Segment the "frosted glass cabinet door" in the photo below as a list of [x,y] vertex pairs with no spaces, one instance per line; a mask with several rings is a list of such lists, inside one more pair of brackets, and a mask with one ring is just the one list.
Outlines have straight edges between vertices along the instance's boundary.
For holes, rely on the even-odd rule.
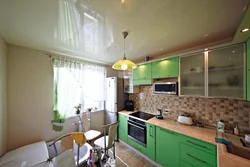
[[204,96],[205,92],[204,85],[204,77],[205,73],[204,66],[204,56],[203,52],[198,54],[180,58],[180,69],[181,89],[181,95],[191,95]]
[[233,46],[213,51],[209,52],[208,55],[208,96],[230,97],[239,98],[244,98],[244,94],[243,90],[244,84],[243,85],[244,79],[244,46],[242,45],[235,45],[237,46]]

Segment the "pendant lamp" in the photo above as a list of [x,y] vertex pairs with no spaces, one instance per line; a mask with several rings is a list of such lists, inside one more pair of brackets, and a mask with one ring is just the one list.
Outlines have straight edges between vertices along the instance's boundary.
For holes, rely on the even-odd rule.
[[131,61],[126,59],[125,52],[125,40],[128,34],[128,32],[122,32],[122,35],[124,39],[124,55],[123,59],[116,62],[112,67],[113,69],[118,70],[132,70],[136,68],[137,67],[136,64]]

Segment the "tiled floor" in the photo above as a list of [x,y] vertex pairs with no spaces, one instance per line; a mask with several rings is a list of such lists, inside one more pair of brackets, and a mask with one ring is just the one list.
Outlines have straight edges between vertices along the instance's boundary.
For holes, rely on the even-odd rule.
[[[119,142],[116,142],[116,156],[118,160],[119,164],[117,162],[116,166],[119,167],[156,167],[156,166],[146,159],[128,147],[123,144]],[[121,162],[123,163],[120,163]]]

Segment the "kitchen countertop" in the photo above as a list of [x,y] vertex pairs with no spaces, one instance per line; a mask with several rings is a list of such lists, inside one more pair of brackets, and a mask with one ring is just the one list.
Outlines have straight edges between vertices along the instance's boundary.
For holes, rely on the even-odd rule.
[[[146,121],[146,122],[175,132],[191,137],[216,145],[217,145],[217,151],[218,167],[250,167],[250,160],[245,159],[241,157],[228,153],[227,150],[226,146],[223,144],[219,144],[215,142],[216,130],[207,128],[203,128],[192,126],[185,125],[175,122],[171,119],[165,118],[162,120],[157,119],[154,117]],[[127,115],[128,115],[134,112],[124,110],[119,112],[120,114]]]

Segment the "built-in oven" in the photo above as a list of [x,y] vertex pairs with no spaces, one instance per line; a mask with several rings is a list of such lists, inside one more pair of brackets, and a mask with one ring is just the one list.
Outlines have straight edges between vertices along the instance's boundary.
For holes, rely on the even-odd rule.
[[143,121],[129,117],[128,124],[128,138],[129,138],[134,141],[144,146],[145,148],[147,145],[147,135],[146,137],[147,132],[146,123]]

